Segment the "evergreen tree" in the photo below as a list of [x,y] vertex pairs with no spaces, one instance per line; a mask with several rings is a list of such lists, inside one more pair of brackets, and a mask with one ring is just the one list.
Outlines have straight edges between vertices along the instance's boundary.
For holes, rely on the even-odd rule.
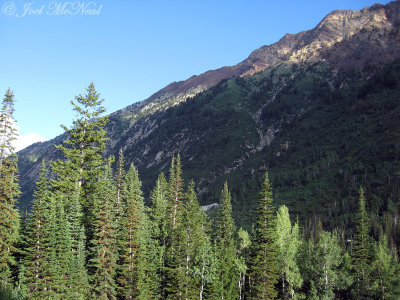
[[372,252],[371,239],[368,233],[369,231],[369,219],[367,211],[366,212],[364,190],[360,187],[359,200],[359,208],[356,220],[356,234],[354,238],[354,246],[352,251],[354,282],[353,292],[356,299],[365,299],[371,297],[370,272],[370,263],[372,259]]
[[257,213],[257,221],[255,229],[255,236],[252,244],[249,270],[250,284],[250,288],[249,299],[275,299],[277,295],[277,291],[275,285],[278,279],[277,258],[278,251],[276,241],[276,234],[274,213],[272,194],[272,190],[267,173],[266,172],[260,195],[258,212]]
[[218,277],[216,281],[216,293],[218,298],[223,299],[234,299],[238,298],[239,294],[238,284],[239,280],[239,274],[236,263],[237,259],[234,236],[236,229],[232,216],[231,196],[228,187],[227,182],[225,182],[221,195],[221,210],[219,214],[216,235],[216,245],[217,265]]
[[180,157],[178,154],[177,160],[173,156],[170,171],[168,201],[167,205],[168,219],[168,232],[166,252],[166,261],[165,268],[167,277],[166,282],[167,298],[174,299],[182,299],[184,291],[184,263],[182,260],[183,253],[182,255],[183,248],[181,220],[183,207],[182,202],[184,197],[183,192],[183,183]]
[[109,162],[106,167],[103,177],[98,182],[95,198],[97,208],[94,215],[96,217],[94,227],[94,237],[91,243],[91,251],[90,264],[92,293],[94,298],[99,299],[116,299],[116,285],[115,281],[117,252],[116,251],[116,225],[114,220],[115,216],[115,187],[112,179],[111,162]]
[[54,219],[51,218],[51,214],[55,212],[48,188],[48,182],[46,176],[46,169],[44,161],[43,161],[41,170],[34,194],[34,198],[32,202],[32,208],[27,230],[26,245],[25,251],[26,255],[24,266],[24,276],[26,280],[25,284],[27,285],[29,296],[33,298],[48,297],[52,295],[47,292],[53,288],[49,286],[54,282],[54,275],[52,271],[51,260],[51,253],[53,246],[51,236],[54,232]]
[[79,192],[78,185],[76,182],[76,191],[74,197],[72,198],[70,211],[68,216],[68,220],[70,225],[71,239],[71,261],[69,283],[71,289],[70,294],[73,299],[84,299],[87,297],[88,289],[88,276],[86,268],[86,261],[87,257],[86,248],[86,238],[85,229],[82,220],[83,213],[81,205],[79,201]]
[[10,285],[11,275],[11,266],[15,266],[14,254],[16,253],[16,244],[18,240],[19,226],[19,213],[16,207],[16,200],[20,193],[18,182],[18,176],[17,157],[14,151],[13,142],[16,138],[16,131],[14,127],[14,121],[13,117],[14,109],[14,95],[12,91],[8,89],[3,100],[0,116],[0,214],[1,218],[0,225],[0,287],[6,287]]
[[297,291],[302,287],[302,279],[297,262],[300,243],[301,243],[299,235],[299,228],[297,223],[292,227],[287,206],[281,205],[277,211],[276,228],[278,251],[277,255],[278,259],[278,267],[280,275],[280,283],[281,289],[280,294],[283,299],[289,299],[287,298],[295,299]]
[[57,201],[56,206],[56,218],[55,227],[57,239],[56,244],[56,271],[56,285],[54,286],[58,294],[63,298],[68,298],[70,294],[71,290],[75,288],[74,286],[70,286],[70,281],[72,258],[72,246],[71,239],[70,224],[64,209],[64,203],[61,201]]
[[150,280],[153,286],[151,291],[155,298],[166,299],[166,283],[167,279],[166,268],[166,250],[168,239],[168,231],[169,227],[168,212],[167,208],[168,204],[168,184],[163,173],[161,173],[157,180],[156,185],[151,194],[151,207],[149,213],[149,233],[150,237],[149,241],[155,242],[152,246],[153,254],[153,259],[151,259],[152,263],[153,271],[148,273],[153,276]]
[[137,169],[132,164],[126,175],[124,189],[122,193],[122,198],[124,202],[123,213],[120,222],[118,238],[120,252],[119,259],[118,281],[120,290],[120,295],[125,299],[133,299],[138,297],[140,293],[139,286],[139,270],[138,265],[141,258],[141,248],[142,236],[144,232],[144,205],[141,187],[141,183]]
[[124,165],[124,158],[123,153],[121,148],[119,152],[119,156],[118,160],[117,171],[115,176],[116,192],[116,210],[115,208],[116,214],[116,223],[119,224],[119,220],[121,213],[122,215],[121,209],[122,205],[121,200],[121,195],[124,189],[124,184],[125,184],[124,180],[125,176]]
[[85,216],[86,225],[92,225],[95,217],[91,214],[95,209],[93,201],[93,195],[96,191],[96,183],[103,173],[106,161],[102,156],[105,150],[107,138],[104,128],[108,121],[108,117],[99,117],[106,110],[102,105],[102,100],[96,90],[92,82],[87,89],[87,94],[75,97],[76,102],[71,101],[74,111],[78,114],[78,118],[73,121],[73,127],[70,129],[63,125],[62,126],[65,131],[68,135],[68,139],[63,144],[55,147],[62,152],[65,160],[59,160],[51,163],[52,170],[56,175],[56,179],[52,181],[53,190],[64,195],[67,206],[68,210],[71,199],[75,194],[75,184],[77,181],[80,194],[80,201],[82,205]]
[[239,299],[245,299],[246,291],[246,279],[247,265],[246,263],[249,257],[248,258],[248,253],[251,242],[249,235],[247,231],[240,228],[238,232],[239,244],[238,250],[237,266],[239,273]]

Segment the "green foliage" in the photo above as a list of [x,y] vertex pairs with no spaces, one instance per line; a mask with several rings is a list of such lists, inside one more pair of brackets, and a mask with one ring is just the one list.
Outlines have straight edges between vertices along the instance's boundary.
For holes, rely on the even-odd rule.
[[103,176],[97,184],[97,190],[95,196],[96,210],[94,215],[96,218],[94,226],[94,237],[91,244],[90,268],[91,276],[90,280],[92,288],[93,297],[100,299],[115,299],[117,293],[116,288],[115,277],[117,266],[116,235],[116,225],[114,221],[115,215],[115,189],[112,178],[111,165],[110,161],[106,167]]
[[259,204],[259,208],[257,214],[257,222],[255,228],[255,235],[252,243],[249,267],[250,290],[248,295],[250,299],[275,299],[277,296],[277,291],[275,285],[277,282],[279,277],[277,255],[278,251],[276,231],[276,222],[274,214],[274,209],[272,205],[272,189],[269,180],[268,173],[265,173],[264,180],[260,193]]
[[[100,99],[100,95],[96,91],[93,83],[92,82],[86,90],[86,95],[80,95],[75,97],[76,102],[70,101],[78,116],[73,122],[73,127],[70,129],[63,125],[62,127],[68,135],[68,139],[64,143],[64,145],[56,145],[56,149],[62,152],[65,160],[59,160],[51,163],[53,173],[56,175],[56,179],[51,182],[54,190],[61,193],[66,197],[73,197],[75,190],[75,183],[78,182],[80,197],[80,201],[84,209],[85,214],[91,213],[94,208],[93,198],[92,196],[96,190],[96,183],[98,179],[103,174],[106,161],[102,156],[104,152],[108,138],[106,136],[106,132],[104,128],[108,121],[108,117],[99,117],[106,109],[101,105],[104,100]],[[69,206],[70,198],[65,200]],[[94,220],[87,215],[90,221]]]
[[121,197],[123,202],[122,209],[123,212],[120,220],[118,236],[118,244],[120,252],[118,264],[119,268],[118,273],[118,282],[120,289],[120,294],[122,298],[131,299],[136,298],[140,294],[139,283],[139,262],[141,258],[141,245],[143,241],[142,235],[144,234],[145,225],[144,206],[140,180],[138,172],[134,165],[131,165],[126,175],[124,188]]
[[11,267],[15,266],[14,254],[18,251],[15,247],[18,240],[19,226],[19,213],[16,207],[16,200],[20,193],[18,182],[18,176],[17,157],[14,152],[14,148],[11,143],[16,139],[16,131],[14,127],[14,121],[13,117],[14,107],[14,95],[12,91],[8,89],[2,102],[2,106],[0,114],[0,214],[1,218],[0,225],[0,287],[9,288],[11,277]]
[[229,191],[227,182],[225,182],[221,195],[221,209],[217,221],[216,239],[215,246],[216,244],[217,270],[217,277],[214,289],[217,297],[223,299],[231,299],[237,297],[238,293],[239,277],[239,273],[237,269],[237,259],[234,236],[236,229],[232,216],[232,211],[231,196]]
[[279,285],[281,286],[280,294],[283,299],[297,299],[297,294],[302,285],[303,282],[298,265],[297,260],[299,253],[299,249],[301,242],[299,232],[299,228],[297,223],[292,226],[290,221],[289,212],[286,206],[283,205],[279,207],[277,212],[276,225],[276,230],[278,250],[277,254],[278,268],[280,275]]
[[360,187],[359,198],[359,207],[356,222],[357,230],[354,239],[354,246],[352,252],[354,279],[354,292],[357,297],[365,297],[367,298],[371,296],[371,284],[370,279],[371,272],[370,263],[372,256],[372,249],[371,238],[369,235],[369,219],[367,211],[366,212],[364,190]]

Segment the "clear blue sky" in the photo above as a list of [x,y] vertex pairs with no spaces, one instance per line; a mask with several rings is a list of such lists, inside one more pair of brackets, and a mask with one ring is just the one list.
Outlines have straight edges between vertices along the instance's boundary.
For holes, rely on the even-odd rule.
[[[315,27],[324,16],[334,9],[359,9],[373,4],[377,1],[363,0],[284,1],[254,0],[159,0],[60,1],[0,0],[0,57],[1,61],[0,90],[3,96],[8,86],[14,91],[17,100],[15,116],[23,136],[31,132],[50,139],[63,132],[59,124],[69,125],[74,117],[70,102],[78,94],[82,93],[92,80],[105,101],[108,114],[145,98],[172,82],[182,80],[205,71],[240,62],[258,47],[276,42],[286,33],[295,33]],[[91,15],[83,15],[75,10],[78,4],[85,5],[91,9],[98,9]],[[64,5],[66,9],[55,11],[54,5]],[[390,1],[380,1],[384,4]],[[25,15],[25,8],[29,8]]]

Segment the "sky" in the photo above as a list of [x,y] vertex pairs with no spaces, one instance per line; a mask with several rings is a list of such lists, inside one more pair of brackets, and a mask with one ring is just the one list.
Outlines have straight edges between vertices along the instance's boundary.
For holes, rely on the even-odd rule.
[[[84,94],[87,86],[93,81],[104,102],[108,114],[150,96],[171,82],[183,80],[198,74],[227,65],[234,65],[243,60],[255,49],[276,42],[287,33],[294,33],[314,28],[331,10],[360,9],[378,2],[367,0],[294,0],[288,1],[252,0],[108,0],[56,1],[0,0],[0,92],[3,96],[9,86],[15,92],[15,116],[21,137],[17,144],[18,150],[35,141],[48,140],[62,133],[61,124],[70,126],[75,116],[70,101],[80,94]],[[381,0],[382,4],[390,2]]]

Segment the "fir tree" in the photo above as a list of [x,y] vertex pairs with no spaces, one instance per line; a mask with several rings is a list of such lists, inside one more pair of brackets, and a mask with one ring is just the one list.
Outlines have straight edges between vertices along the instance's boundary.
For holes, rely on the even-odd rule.
[[285,299],[290,298],[294,299],[297,291],[302,287],[302,279],[297,262],[297,259],[300,245],[299,228],[297,223],[292,227],[287,206],[281,205],[277,211],[276,228],[278,251],[277,255],[278,261],[278,267],[280,275],[281,296]]
[[13,117],[14,109],[14,95],[12,91],[8,89],[3,100],[0,116],[0,214],[1,218],[0,225],[0,286],[7,287],[10,283],[11,271],[10,267],[15,265],[14,255],[16,252],[16,244],[18,240],[19,226],[19,213],[16,207],[16,200],[20,193],[18,182],[18,176],[17,157],[14,151],[13,142],[16,138],[16,131],[14,127],[14,121]]
[[249,248],[251,244],[251,241],[249,235],[247,231],[241,228],[240,228],[238,232],[239,245],[238,248],[238,254],[237,263],[236,263],[239,273],[239,299],[245,299],[246,289],[246,282],[247,264]]
[[[64,143],[64,145],[57,145],[56,148],[61,151],[65,159],[51,162],[52,170],[56,175],[56,179],[51,181],[54,191],[62,194],[65,198],[67,209],[69,209],[71,199],[75,194],[75,183],[78,182],[81,203],[85,214],[85,222],[87,226],[93,224],[94,218],[92,214],[95,209],[93,201],[93,195],[96,191],[96,183],[103,173],[106,161],[102,156],[106,146],[107,137],[104,128],[108,121],[108,118],[99,116],[106,110],[102,105],[102,100],[96,90],[92,82],[87,89],[87,94],[75,97],[76,102],[71,101],[74,111],[78,114],[78,118],[73,121],[73,127],[69,129],[65,125],[61,125],[68,135],[68,139]],[[89,228],[85,228],[90,232]]]
[[79,192],[78,185],[76,182],[76,191],[74,197],[72,198],[70,211],[68,216],[68,220],[70,225],[71,239],[71,259],[69,283],[71,289],[70,293],[73,299],[85,299],[88,291],[88,276],[86,268],[86,236],[84,226],[82,222],[82,218],[83,214],[81,205],[79,201]]
[[216,289],[217,297],[223,299],[236,299],[239,295],[238,285],[239,279],[239,275],[236,262],[237,259],[234,236],[236,229],[232,216],[231,196],[226,181],[221,194],[221,210],[218,219],[216,237],[216,248],[218,277],[216,281]]
[[95,198],[97,208],[94,215],[96,218],[94,226],[94,237],[91,244],[91,256],[90,260],[91,282],[93,298],[101,299],[115,299],[117,293],[115,280],[117,255],[116,250],[116,225],[114,220],[115,216],[115,187],[112,179],[111,162],[108,162],[103,176],[98,183]]
[[165,266],[166,274],[166,282],[167,298],[176,299],[182,299],[184,291],[184,273],[182,257],[183,246],[182,241],[181,218],[182,217],[183,186],[182,171],[181,166],[180,157],[178,154],[177,160],[173,156],[170,171],[168,201],[167,207],[168,215],[168,233],[166,249],[166,262]]
[[144,206],[141,188],[141,183],[137,169],[132,164],[126,175],[124,189],[122,193],[122,198],[124,202],[123,213],[120,222],[118,240],[120,249],[118,279],[121,297],[128,299],[133,299],[138,297],[140,292],[139,287],[139,259],[141,259],[141,239],[144,232]]
[[257,221],[255,229],[255,236],[252,245],[251,250],[250,267],[249,265],[250,288],[249,295],[250,299],[275,299],[277,295],[277,291],[275,285],[278,279],[277,258],[276,231],[275,226],[274,209],[272,205],[272,190],[267,173],[266,172],[260,195],[258,212],[257,213]]
[[369,219],[367,211],[366,212],[364,190],[360,187],[359,198],[359,208],[356,220],[356,234],[354,238],[354,246],[352,251],[354,286],[353,291],[356,299],[364,299],[371,296],[370,275],[370,263],[372,259],[372,254],[371,239],[368,233],[369,231]]
[[51,273],[50,258],[53,245],[52,246],[51,234],[54,233],[54,227],[53,220],[50,215],[52,212],[53,205],[48,188],[48,182],[46,176],[46,169],[44,161],[43,161],[41,170],[34,194],[34,198],[32,204],[32,209],[28,225],[25,250],[26,256],[24,267],[24,276],[27,282],[24,282],[27,286],[30,297],[37,297],[50,296],[46,292],[52,288],[48,285],[55,281],[51,277],[55,276]]
[[168,205],[168,184],[163,173],[161,173],[157,180],[155,187],[151,194],[151,207],[149,213],[149,233],[150,237],[149,241],[153,241],[153,245],[152,249],[153,255],[152,263],[153,271],[149,273],[152,277],[150,281],[152,284],[152,293],[156,299],[157,298],[166,299],[166,283],[167,279],[166,268],[166,252],[169,224],[167,207]]
[[119,220],[121,213],[121,205],[122,207],[121,200],[121,193],[123,192],[125,183],[124,180],[125,176],[124,165],[124,158],[123,153],[121,148],[119,152],[119,156],[118,160],[117,171],[115,176],[116,192],[116,210],[115,208],[116,214],[116,223],[119,224]]

